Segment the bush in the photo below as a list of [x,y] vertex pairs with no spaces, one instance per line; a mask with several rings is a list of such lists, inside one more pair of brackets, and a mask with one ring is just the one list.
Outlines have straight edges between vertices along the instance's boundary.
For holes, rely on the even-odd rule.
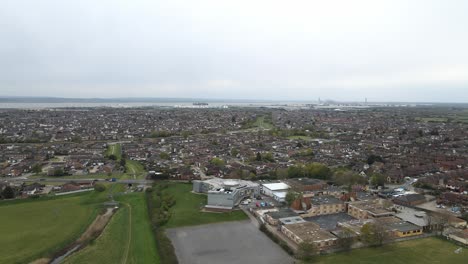
[[148,210],[148,217],[150,217],[153,232],[156,242],[157,249],[161,260],[161,263],[176,264],[178,263],[174,248],[170,240],[166,235],[162,227],[169,219],[171,215],[169,211],[162,209],[170,207],[166,204],[164,204],[164,199],[160,197],[162,194],[162,190],[168,186],[164,184],[162,185],[155,185],[154,190],[148,191],[145,194]]
[[94,189],[95,191],[100,192],[104,192],[106,189],[105,185],[101,184],[95,184]]

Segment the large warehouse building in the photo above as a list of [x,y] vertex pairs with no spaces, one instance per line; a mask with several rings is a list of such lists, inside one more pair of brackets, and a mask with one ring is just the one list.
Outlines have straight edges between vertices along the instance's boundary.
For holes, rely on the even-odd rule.
[[286,184],[281,182],[277,183],[270,183],[262,184],[261,191],[262,193],[275,199],[276,201],[281,202],[285,202],[285,198],[288,191],[290,187]]

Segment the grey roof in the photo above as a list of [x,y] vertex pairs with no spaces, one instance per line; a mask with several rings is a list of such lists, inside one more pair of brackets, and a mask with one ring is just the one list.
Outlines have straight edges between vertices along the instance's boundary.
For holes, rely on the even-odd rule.
[[419,230],[422,228],[408,222],[402,221],[401,222],[391,223],[387,225],[386,226],[387,229],[392,230],[397,230],[401,232],[406,232],[410,231]]
[[342,213],[333,214],[317,216],[313,217],[305,218],[306,221],[313,222],[317,224],[323,229],[327,230],[331,230],[336,229],[338,221],[339,222],[346,222],[351,220],[355,220],[356,219],[346,213],[342,212]]
[[280,209],[279,211],[275,212],[271,212],[265,213],[274,219],[277,219],[291,217],[298,216],[298,214],[291,209],[287,208],[288,209]]
[[407,202],[425,201],[426,200],[424,195],[418,194],[409,194],[401,196],[395,198],[394,200],[398,201]]
[[337,204],[342,203],[344,202],[334,196],[330,196],[326,195],[328,196],[315,196],[311,198],[312,205],[313,204]]

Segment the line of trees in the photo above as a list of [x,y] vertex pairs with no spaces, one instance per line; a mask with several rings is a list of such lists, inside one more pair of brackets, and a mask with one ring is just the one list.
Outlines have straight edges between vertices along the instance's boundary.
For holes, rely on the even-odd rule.
[[170,218],[171,214],[169,210],[176,202],[173,196],[166,193],[163,191],[168,187],[167,183],[153,184],[153,188],[147,190],[145,194],[148,210],[148,214],[150,219],[153,232],[156,242],[157,249],[162,263],[173,264],[177,264],[178,262],[173,245],[168,237],[167,237],[163,227]]

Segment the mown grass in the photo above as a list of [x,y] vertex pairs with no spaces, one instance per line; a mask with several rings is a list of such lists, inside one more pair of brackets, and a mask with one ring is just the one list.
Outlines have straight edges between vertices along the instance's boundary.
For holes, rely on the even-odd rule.
[[265,116],[260,116],[262,117],[258,117],[254,123],[252,124],[256,127],[264,129],[272,129],[274,128],[273,124],[270,123],[265,120]]
[[207,196],[198,194],[191,193],[192,185],[183,183],[169,183],[168,188],[163,192],[173,195],[177,203],[170,209],[171,216],[168,222],[163,226],[166,228],[173,228],[177,227],[198,225],[229,221],[235,221],[244,220],[248,218],[243,211],[235,211],[227,213],[217,213],[203,212],[200,210],[207,202]]
[[35,200],[20,200],[0,203],[0,263],[26,263],[37,258],[50,256],[77,239],[80,235],[94,219],[98,213],[99,207],[96,202],[102,201],[102,195],[93,192],[79,195],[60,197],[43,198]]
[[106,152],[106,156],[114,155],[117,159],[118,160],[120,160],[122,157],[122,151],[121,144],[110,144]]
[[133,180],[134,176],[138,179],[144,178],[146,176],[146,172],[143,165],[140,162],[132,160],[126,160],[126,173],[125,178],[132,178]]
[[129,210],[127,207],[123,207],[115,214],[102,234],[97,240],[93,241],[90,245],[78,252],[72,255],[65,260],[64,263],[92,263],[98,260],[101,263],[107,263],[111,264],[116,263],[121,263],[123,257],[125,252],[125,247],[129,234],[128,228],[129,218]]
[[156,248],[155,240],[152,234],[145,201],[143,193],[134,193],[132,194],[120,196],[115,199],[122,203],[119,210],[113,217],[101,236],[87,247],[66,259],[65,263],[107,263],[111,264],[116,263],[160,263]]
[[447,241],[437,238],[425,238],[397,243],[388,245],[383,247],[359,249],[344,253],[340,253],[316,258],[312,263],[327,264],[354,264],[376,263],[383,264],[402,264],[435,263],[449,263],[453,264],[462,263],[467,263],[468,259],[468,249],[464,248],[461,253],[457,254],[453,252],[460,247]]
[[293,140],[298,140],[311,141],[312,139],[311,137],[307,136],[289,136],[286,138]]

